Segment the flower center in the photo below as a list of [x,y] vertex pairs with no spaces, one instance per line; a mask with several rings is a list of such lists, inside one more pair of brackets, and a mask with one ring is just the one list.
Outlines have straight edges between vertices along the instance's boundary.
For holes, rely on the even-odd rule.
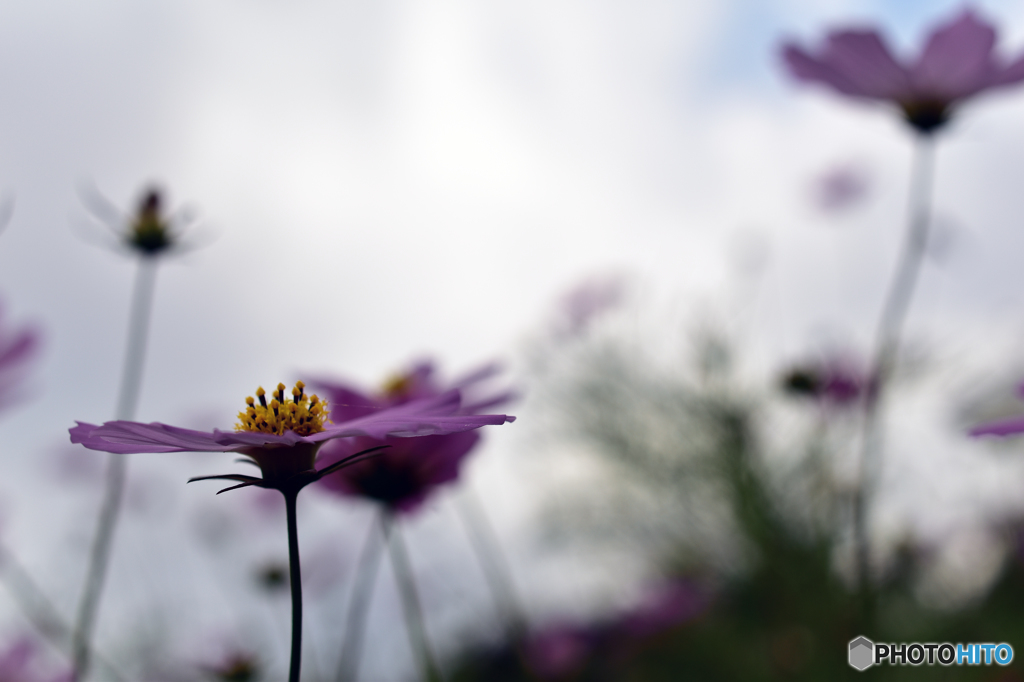
[[148,255],[154,255],[171,246],[172,242],[172,235],[169,226],[162,215],[162,201],[160,193],[156,190],[150,190],[145,195],[140,205],[136,218],[129,227],[127,238],[131,245]]
[[910,125],[922,133],[928,134],[943,126],[950,119],[950,103],[937,98],[929,99],[908,100],[900,103],[901,108],[905,118]]
[[384,397],[394,400],[402,399],[408,396],[413,387],[413,378],[407,374],[396,374],[383,383],[382,390]]
[[327,416],[326,403],[314,395],[307,397],[304,392],[304,382],[298,381],[291,392],[291,401],[285,398],[285,384],[279,383],[268,404],[265,391],[261,386],[257,390],[255,399],[251,396],[246,398],[247,408],[238,414],[239,423],[235,427],[235,431],[246,431],[280,435],[289,430],[301,436],[307,436],[323,431]]

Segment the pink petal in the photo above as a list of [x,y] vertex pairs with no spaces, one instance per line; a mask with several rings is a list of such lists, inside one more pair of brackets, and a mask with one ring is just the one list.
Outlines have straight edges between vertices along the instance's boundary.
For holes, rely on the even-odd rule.
[[10,341],[0,348],[0,367],[4,367],[17,364],[26,361],[38,349],[39,343],[39,335],[35,330],[27,329],[19,333],[17,337]]
[[232,449],[216,442],[213,434],[175,427],[155,422],[148,424],[126,421],[112,421],[99,426],[77,421],[78,426],[69,430],[72,443],[79,443],[90,449],[122,454],[161,452],[226,451]]
[[495,425],[514,421],[515,417],[503,415],[457,415],[461,404],[459,391],[450,391],[438,396],[412,401],[339,424],[328,425],[323,431],[304,438],[290,431],[280,436],[253,432],[202,432],[156,423],[146,424],[128,421],[112,421],[99,426],[81,422],[70,430],[71,441],[91,449],[123,454],[150,452],[179,452],[200,451],[223,452],[255,447],[290,447],[301,443],[312,444],[343,437],[368,436],[376,438],[450,434],[470,430],[486,425]]
[[462,405],[459,391],[449,391],[439,396],[413,401],[347,422],[329,426],[322,434],[314,434],[310,439],[322,440],[330,438],[353,436],[367,436],[378,438],[389,436],[401,437],[448,434],[472,429],[485,425],[496,425],[514,421],[514,417],[503,415],[466,415],[456,414]]
[[791,74],[801,81],[822,83],[830,86],[841,93],[853,96],[866,96],[859,87],[842,74],[838,73],[835,69],[812,56],[797,46],[788,43],[783,48],[782,56]]
[[930,96],[946,101],[951,101],[971,95],[990,86],[996,77],[996,68],[992,60],[992,52],[996,38],[995,30],[990,26],[978,20],[969,9],[952,23],[939,28],[931,35],[921,56],[910,73],[914,90],[920,96]]
[[322,395],[326,394],[327,404],[332,419],[346,421],[371,414],[381,409],[383,405],[381,401],[356,391],[343,384],[328,380],[312,380],[307,383]]
[[1024,80],[1024,54],[1019,58],[1000,70],[994,78],[993,85],[1010,85]]
[[896,62],[881,36],[876,31],[842,31],[830,34],[823,57],[836,71],[842,74],[866,97],[881,99],[900,99],[909,91],[909,79],[906,69]]

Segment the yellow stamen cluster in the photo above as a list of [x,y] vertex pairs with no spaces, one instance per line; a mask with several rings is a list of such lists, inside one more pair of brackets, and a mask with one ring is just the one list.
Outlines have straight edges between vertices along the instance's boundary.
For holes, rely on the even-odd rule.
[[319,399],[316,395],[306,396],[304,392],[305,384],[299,380],[291,392],[291,400],[287,400],[285,394],[285,384],[279,383],[268,404],[265,391],[261,386],[257,390],[255,399],[251,396],[246,398],[247,408],[238,414],[239,423],[235,427],[235,431],[248,431],[280,435],[289,430],[301,436],[306,436],[323,431],[327,415],[326,402]]

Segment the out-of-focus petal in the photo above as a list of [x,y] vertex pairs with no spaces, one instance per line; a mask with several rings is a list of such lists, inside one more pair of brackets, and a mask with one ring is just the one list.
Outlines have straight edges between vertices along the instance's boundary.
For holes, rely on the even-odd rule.
[[554,332],[559,339],[565,341],[582,337],[599,318],[622,304],[626,294],[626,280],[621,274],[607,273],[591,276],[578,283],[559,297]]
[[807,52],[793,45],[786,45],[783,55],[791,73],[800,80],[825,83],[845,95],[889,102],[896,105],[906,121],[921,134],[931,134],[945,125],[960,101],[990,88],[1005,86],[1024,80],[1024,59],[1016,59],[1006,67],[993,53],[996,37],[995,28],[981,20],[970,10],[966,10],[953,20],[932,32],[919,58],[911,65],[895,59],[878,32],[867,30],[840,31],[830,34],[824,48],[816,52]]
[[371,414],[379,410],[383,405],[378,401],[337,382],[326,380],[313,380],[308,383],[318,392],[325,395],[332,418],[338,422],[348,421]]
[[844,94],[860,97],[866,96],[856,84],[852,82],[844,75],[839,73],[831,66],[820,61],[796,45],[788,44],[783,47],[782,56],[791,74],[801,81],[823,83]]
[[390,446],[378,455],[342,469],[322,479],[324,488],[341,493],[375,500],[400,513],[410,513],[419,508],[439,486],[457,480],[462,463],[479,441],[481,436],[475,430],[440,436],[381,440],[360,438],[353,441],[341,440],[330,443],[321,450],[321,460],[328,462],[337,461],[370,444],[381,443]]
[[993,85],[1003,86],[1013,84],[1024,80],[1024,54],[1017,59],[998,71],[993,78]]
[[[421,486],[420,493],[397,502],[395,506],[398,511],[408,513],[418,508],[438,486],[457,481],[463,461],[479,441],[481,436],[475,431],[465,431],[445,436],[425,437],[427,439],[444,438],[443,446],[433,445],[432,451],[420,446],[421,453],[418,459],[420,465],[418,476]],[[416,439],[411,442],[418,444],[425,439]],[[430,442],[423,445],[430,446]]]
[[1020,434],[1024,433],[1024,416],[1020,416],[987,424],[981,425],[970,430],[968,434],[975,437],[988,435],[1001,436],[1006,436]]
[[997,75],[992,59],[992,52],[996,39],[996,33],[992,26],[978,20],[974,13],[967,10],[951,23],[939,28],[930,36],[925,48],[911,71],[912,88],[918,95],[951,101],[967,97],[990,86]]
[[[463,461],[480,440],[480,435],[471,429],[484,424],[501,424],[515,419],[505,415],[479,415],[480,410],[509,400],[513,393],[487,394],[476,385],[494,376],[499,370],[498,364],[488,365],[467,374],[454,383],[456,389],[465,389],[475,396],[473,402],[463,404],[461,390],[443,391],[428,372],[417,373],[415,369],[426,367],[433,371],[433,363],[426,362],[416,365],[412,372],[396,376],[382,394],[363,399],[392,409],[377,411],[353,421],[340,421],[336,402],[330,403],[333,424],[325,427],[332,432],[362,437],[334,440],[321,448],[318,466],[321,470],[361,450],[374,446],[387,445],[386,449],[363,461],[346,467],[323,478],[323,489],[376,501],[399,513],[409,513],[421,507],[439,486],[457,479]],[[342,390],[351,395],[362,395],[357,390],[335,384],[327,391],[329,396],[337,396]],[[399,386],[403,392],[388,390]]]
[[33,329],[27,329],[21,331],[17,336],[0,346],[0,366],[6,367],[7,366],[20,363],[30,358],[38,348],[39,342],[39,334]]
[[899,97],[908,92],[910,83],[906,70],[896,62],[882,38],[876,31],[841,31],[830,34],[822,59],[838,73],[842,75],[865,97],[886,99]]
[[30,327],[12,329],[9,324],[3,321],[4,311],[0,305],[0,408],[19,401],[23,389],[22,380],[34,356],[38,351],[41,344],[41,335],[37,329]]
[[829,168],[814,181],[812,198],[817,207],[824,212],[833,213],[839,213],[855,207],[862,203],[869,192],[871,182],[868,172],[858,164],[847,163]]

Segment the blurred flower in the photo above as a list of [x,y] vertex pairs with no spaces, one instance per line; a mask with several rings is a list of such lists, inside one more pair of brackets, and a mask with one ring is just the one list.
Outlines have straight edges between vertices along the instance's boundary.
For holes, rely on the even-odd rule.
[[69,430],[72,442],[83,444],[86,448],[120,454],[151,452],[239,452],[261,468],[262,478],[242,475],[204,476],[192,480],[225,479],[241,482],[220,492],[250,486],[296,490],[355,461],[367,451],[356,452],[317,471],[314,466],[318,451],[325,442],[333,439],[359,437],[381,439],[387,436],[409,437],[456,433],[513,421],[514,417],[503,415],[469,415],[462,412],[460,391],[454,390],[392,406],[368,406],[361,416],[347,415],[347,420],[334,424],[326,419],[326,405],[316,396],[306,396],[303,382],[298,382],[291,393],[291,402],[285,397],[285,384],[279,384],[269,403],[263,388],[257,390],[257,398],[249,397],[233,433],[216,430],[210,433],[175,427],[156,422],[148,424],[128,421],[111,421],[99,426],[81,422]]
[[618,620],[614,629],[623,636],[634,639],[651,637],[694,619],[704,612],[710,604],[710,592],[693,580],[679,578],[670,581],[649,593],[637,606]]
[[873,385],[866,372],[850,359],[837,356],[818,362],[810,362],[793,366],[781,377],[781,387],[784,392],[795,397],[816,399],[824,406],[844,407],[857,402],[863,396],[865,391],[872,390]]
[[920,56],[911,63],[902,63],[893,56],[881,35],[876,30],[845,30],[830,32],[824,46],[815,54],[791,43],[783,45],[783,57],[791,74],[801,81],[822,83],[841,93],[852,97],[893,103],[899,107],[908,123],[921,133],[931,133],[947,122],[953,110],[960,102],[983,91],[1010,85],[1024,80],[1024,55],[1007,64],[993,53],[996,36],[995,28],[979,20],[969,8],[950,23],[940,26],[930,35]]
[[611,620],[575,626],[562,624],[551,626],[530,637],[524,648],[525,663],[532,673],[542,679],[571,679],[582,670],[599,660],[597,668],[604,671],[609,661],[618,663],[636,653],[636,649],[651,639],[692,621],[706,611],[711,602],[710,592],[691,579],[678,578],[670,580],[652,591],[636,606]]
[[40,344],[40,336],[37,330],[26,327],[15,329],[7,322],[3,320],[3,310],[0,306],[0,407],[5,407],[18,401],[23,395],[22,381],[29,362],[37,352]]
[[525,647],[525,662],[530,671],[541,679],[555,679],[567,677],[580,670],[596,649],[597,639],[584,627],[557,625],[548,628],[531,637]]
[[816,205],[820,210],[831,213],[843,211],[851,208],[862,202],[868,193],[869,185],[868,175],[862,167],[851,164],[846,164],[829,169],[815,180],[813,188],[813,198]]
[[274,593],[287,591],[289,578],[288,567],[287,562],[272,561],[263,564],[256,569],[255,574],[255,581],[259,589],[269,593]]
[[0,652],[0,681],[7,682],[68,682],[72,679],[71,670],[61,673],[43,672],[39,663],[39,657],[40,651],[35,642],[27,638],[17,639],[9,648]]
[[255,682],[260,679],[262,675],[260,663],[256,656],[250,653],[236,651],[229,654],[219,663],[203,667],[209,678],[218,682]]
[[556,332],[560,336],[568,338],[580,336],[596,318],[619,305],[623,301],[625,290],[625,282],[621,276],[607,275],[592,278],[584,281],[571,289],[560,298],[558,310],[560,315]]
[[[356,453],[373,447],[390,446],[377,455],[349,466],[324,480],[324,487],[341,494],[366,498],[379,502],[393,511],[403,513],[417,509],[438,486],[457,479],[462,462],[480,440],[478,433],[468,431],[410,439],[384,438],[372,436],[333,442],[324,448],[322,455],[326,462],[345,461]],[[421,362],[405,373],[392,378],[378,394],[365,394],[354,388],[341,383],[321,382],[316,383],[328,396],[332,418],[341,421],[360,419],[379,410],[403,408],[417,401],[437,399],[453,389],[472,392],[477,385],[497,373],[497,366],[487,366],[455,383],[454,387],[444,387],[437,382],[432,362]],[[467,416],[510,399],[510,394],[502,393],[479,399],[459,408],[457,414]]]
[[146,256],[155,256],[169,248],[174,244],[176,237],[163,211],[161,192],[151,187],[144,195],[140,203],[135,217],[131,223],[125,236],[129,245]]

